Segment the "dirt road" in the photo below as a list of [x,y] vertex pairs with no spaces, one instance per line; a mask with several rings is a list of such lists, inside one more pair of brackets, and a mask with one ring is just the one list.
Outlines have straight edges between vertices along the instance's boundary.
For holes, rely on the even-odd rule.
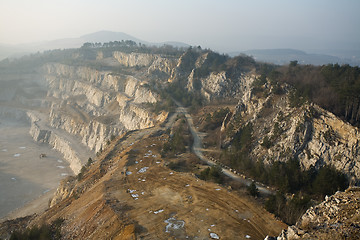
[[[180,113],[185,115],[189,128],[193,137],[194,141],[192,148],[193,152],[203,161],[207,163],[207,164],[211,166],[219,164],[217,162],[217,161],[210,160],[210,159],[203,155],[203,146],[201,138],[199,135],[199,133],[194,126],[193,121],[193,119],[186,109],[180,103],[173,99],[176,104],[178,107],[176,112],[179,114]],[[253,180],[249,178],[244,178],[244,177],[233,172],[229,167],[222,165],[220,165],[222,169],[222,171],[225,175],[246,185],[247,186],[248,186],[255,180]],[[255,183],[260,193],[262,194],[269,195],[274,193],[270,190],[265,186],[259,183]]]

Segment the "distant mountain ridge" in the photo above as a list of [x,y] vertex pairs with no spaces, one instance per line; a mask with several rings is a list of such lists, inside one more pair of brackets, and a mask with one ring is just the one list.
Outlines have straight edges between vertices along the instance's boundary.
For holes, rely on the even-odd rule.
[[340,63],[338,64],[360,65],[360,55],[357,56],[354,51],[355,56],[351,57],[353,58],[334,56],[335,55],[321,54],[307,53],[304,51],[293,49],[252,49],[254,50],[249,50],[241,52],[230,53],[230,55],[237,55],[241,53],[248,55],[253,56],[255,60],[260,61],[282,65],[287,64],[291,61],[297,60],[301,64],[307,64],[318,65],[331,64]]
[[81,36],[80,39],[81,39],[86,42],[103,42],[101,43],[113,41],[130,40],[140,43],[150,43],[145,41],[144,41],[132,36],[122,32],[103,31],[99,31],[99,32],[92,33]]
[[[156,46],[169,45],[177,47],[190,47],[190,45],[182,42],[173,41],[169,41],[157,43],[142,40],[128,34],[122,32],[104,31],[99,31],[92,33],[83,35],[77,38],[67,38],[48,41],[15,45],[3,44],[0,43],[0,61],[6,58],[14,58],[41,51],[56,49],[79,48],[86,42],[101,42],[101,43],[113,41],[130,40],[143,44]],[[326,53],[317,54],[309,53],[300,50],[290,49],[254,49],[245,51],[228,53],[231,56],[242,54],[253,56],[255,60],[282,65],[287,64],[291,61],[296,60],[301,64],[323,65],[331,63],[348,64],[354,66],[360,66],[360,50],[349,51],[351,50],[343,51],[332,50],[330,54]]]
[[173,41],[169,41],[157,43],[148,42],[137,38],[128,34],[122,32],[102,31],[92,33],[81,36],[78,38],[67,38],[54,40],[50,41],[31,43],[15,45],[6,45],[0,44],[0,61],[8,57],[12,58],[15,57],[20,57],[24,55],[40,51],[56,49],[80,48],[85,42],[101,42],[101,43],[113,41],[130,40],[134,41],[138,43],[149,45],[159,46],[166,45],[170,45],[178,47],[189,47],[190,45],[180,42]]

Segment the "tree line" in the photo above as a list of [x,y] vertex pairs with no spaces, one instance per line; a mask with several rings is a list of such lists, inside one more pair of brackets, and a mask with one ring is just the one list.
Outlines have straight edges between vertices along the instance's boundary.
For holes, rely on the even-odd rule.
[[321,66],[303,65],[299,65],[295,60],[288,65],[274,68],[263,68],[262,75],[270,80],[272,84],[287,83],[294,87],[294,91],[289,94],[294,107],[301,105],[307,101],[316,103],[321,107],[333,113],[339,117],[355,126],[360,126],[360,68],[357,66],[353,67],[349,65],[330,64]]

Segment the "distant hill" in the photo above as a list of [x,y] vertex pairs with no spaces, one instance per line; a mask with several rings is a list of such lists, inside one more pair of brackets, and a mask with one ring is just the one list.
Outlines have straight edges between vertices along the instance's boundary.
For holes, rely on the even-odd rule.
[[153,43],[142,40],[122,32],[102,31],[97,32],[84,35],[78,38],[70,38],[60,39],[49,41],[24,44],[16,45],[0,45],[0,61],[8,57],[12,58],[15,57],[20,57],[27,54],[42,51],[56,49],[80,48],[85,42],[101,42],[101,43],[113,41],[130,40],[140,43],[148,45],[160,46],[165,45],[170,45],[178,47],[187,47],[191,46],[185,43],[171,41],[158,43]]
[[230,55],[234,56],[242,53],[248,55],[253,56],[255,60],[260,61],[282,65],[287,64],[291,61],[296,60],[301,64],[323,65],[325,64],[334,63],[356,65],[360,65],[360,57],[355,57],[350,59],[331,55],[323,54],[319,54],[307,53],[303,51],[292,49],[256,49],[252,50],[247,51],[230,53]]
[[134,41],[138,43],[143,43],[145,44],[149,42],[144,41],[132,36],[122,32],[103,31],[99,31],[99,32],[92,33],[85,35],[81,36],[80,39],[84,42],[103,42],[101,43],[113,41],[130,40]]

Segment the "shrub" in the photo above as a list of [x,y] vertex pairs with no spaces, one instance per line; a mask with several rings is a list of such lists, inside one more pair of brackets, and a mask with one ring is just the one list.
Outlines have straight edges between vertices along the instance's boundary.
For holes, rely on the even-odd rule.
[[221,167],[216,165],[217,166],[214,166],[208,167],[200,172],[199,178],[206,181],[211,180],[217,183],[223,183],[223,181],[224,181]]
[[48,239],[56,240],[61,239],[61,226],[64,220],[60,218],[57,218],[51,225],[45,224],[41,225],[40,227],[36,226],[23,230],[17,230],[12,233],[10,237],[10,240],[50,240]]
[[261,142],[261,146],[262,146],[268,149],[272,147],[273,145],[273,143],[268,136],[265,136],[262,143]]
[[250,195],[255,197],[259,196],[259,191],[254,181],[247,187],[249,188],[247,188]]

